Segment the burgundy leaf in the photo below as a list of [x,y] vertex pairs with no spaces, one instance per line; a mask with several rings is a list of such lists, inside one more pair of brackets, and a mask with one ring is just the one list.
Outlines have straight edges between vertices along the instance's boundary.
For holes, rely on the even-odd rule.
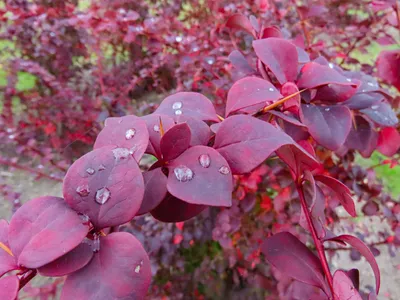
[[217,122],[219,121],[213,105],[211,101],[208,98],[201,94],[193,92],[180,92],[169,96],[163,100],[158,108],[157,107],[156,113],[160,114],[164,114],[172,117],[177,121],[181,115],[184,116],[196,118],[205,121],[212,121]]
[[[301,102],[301,98],[300,94],[297,95],[284,102],[283,106],[284,110],[290,110],[293,112],[297,113]],[[284,97],[286,97],[299,92],[299,90],[296,84],[292,82],[286,82],[281,88],[281,92]]]
[[37,268],[53,261],[78,246],[88,232],[89,228],[83,224],[82,219],[78,216],[76,212],[69,208],[62,198],[48,196],[36,198],[28,202],[18,209],[11,219],[8,234],[10,247],[19,264],[28,268]]
[[395,128],[391,127],[387,127],[382,129],[379,133],[378,146],[378,151],[383,154],[390,157],[396,154],[400,148],[400,135],[399,131]]
[[[375,149],[377,145],[378,138],[378,134],[375,130],[373,123],[367,119],[362,116],[355,116],[353,124],[345,143],[345,146],[350,149],[358,150],[363,157],[370,157],[372,153]],[[355,122],[355,127],[353,126]]]
[[355,237],[350,235],[341,235],[333,238],[328,239],[327,241],[337,241],[344,242],[352,246],[352,247],[356,249],[364,256],[371,266],[373,270],[375,276],[376,286],[376,290],[377,294],[379,293],[380,285],[380,271],[374,256],[370,250],[362,241]]
[[331,84],[344,85],[348,85],[353,86],[356,90],[357,86],[357,83],[352,82],[350,78],[347,78],[328,66],[325,66],[315,62],[309,62],[303,66],[300,72],[299,77],[297,84],[299,88],[315,88],[324,85]]
[[19,288],[19,281],[18,276],[14,275],[13,275],[1,278],[0,279],[0,299],[3,300],[13,300],[17,299],[18,292]]
[[382,94],[378,93],[358,93],[354,95],[351,98],[344,102],[342,103],[351,109],[358,109],[356,110],[364,109],[368,108],[374,105],[378,104],[383,101],[384,97]]
[[158,158],[161,158],[160,145],[162,134],[162,129],[164,133],[165,132],[175,125],[174,119],[168,116],[156,114],[152,114],[141,117],[146,123],[149,134],[149,142],[147,147],[146,152],[155,156]]
[[317,92],[314,98],[314,100],[320,100],[325,103],[330,103],[334,104],[336,103],[343,102],[349,99],[356,93],[357,89],[352,86],[348,85],[327,84],[329,85],[327,85],[321,86],[321,87],[317,89]]
[[314,179],[324,184],[330,188],[337,195],[338,199],[342,205],[346,210],[352,217],[356,217],[356,212],[354,202],[351,196],[351,192],[349,188],[345,185],[336,179],[335,178],[323,175],[317,175],[313,177],[316,178]]
[[362,208],[362,213],[363,211],[364,215],[369,216],[377,215],[377,214],[379,210],[379,205],[374,201],[369,201],[369,202],[365,204]]
[[144,190],[143,178],[136,162],[133,158],[128,149],[122,148],[104,147],[90,152],[75,161],[69,169],[64,179],[63,190],[63,194],[67,203],[77,212],[87,215],[94,226],[98,229],[119,225],[129,221],[133,218],[139,209],[143,198]]
[[352,269],[344,272],[347,274],[347,275],[351,280],[354,286],[358,291],[359,289],[360,282],[359,278],[360,276],[359,274],[359,270],[357,269]]
[[189,117],[181,116],[178,121],[178,123],[185,123],[189,126],[191,134],[190,145],[190,146],[203,145],[207,145],[210,139],[211,135],[210,127],[204,122],[198,119],[193,118]]
[[68,276],[63,288],[61,296],[61,300],[74,299],[96,300],[119,299],[144,299],[151,281],[151,271],[150,262],[147,254],[138,240],[130,234],[125,232],[117,232],[100,238],[100,249],[98,253],[95,253],[91,261],[88,265],[76,272]]
[[306,127],[306,126],[293,116],[289,114],[283,113],[279,111],[271,110],[264,116],[267,116],[262,118],[262,119],[267,120],[271,117],[269,116],[272,115],[278,118],[283,120],[288,123],[290,123],[296,126],[302,127]]
[[130,116],[107,118],[105,122],[105,126],[98,136],[94,145],[94,150],[106,146],[113,146],[130,149],[134,154],[135,159],[139,161],[145,152],[148,144],[149,134],[146,124],[141,118],[131,115]]
[[346,273],[346,272],[341,270],[337,270],[334,274],[333,279],[333,288],[336,296],[335,299],[342,300],[362,300],[362,298],[355,287],[354,287],[353,283]]
[[274,37],[277,38],[283,38],[282,32],[280,30],[277,26],[268,26],[262,30],[262,33],[260,38],[262,39]]
[[361,110],[361,112],[369,116],[372,120],[378,124],[385,126],[394,126],[398,123],[398,119],[395,112],[392,109],[390,105],[386,102],[382,102],[373,105],[369,108]]
[[166,197],[163,200],[156,208],[151,211],[152,216],[156,219],[163,222],[182,222],[190,219],[196,216],[200,213],[207,208],[207,206],[201,205],[191,204],[183,201],[175,197],[168,193]]
[[186,123],[182,123],[176,125],[172,127],[165,133],[161,139],[160,144],[160,148],[162,156],[164,161],[169,161],[176,158],[181,154],[189,147],[191,139],[191,132],[189,127]]
[[384,80],[389,84],[393,85],[400,91],[400,76],[399,78],[400,70],[400,50],[391,50],[389,51],[381,51],[377,59],[376,65],[378,72],[378,76]]
[[71,251],[50,263],[39,268],[38,271],[42,276],[56,277],[63,276],[70,274],[79,270],[88,264],[91,259],[92,259],[93,255],[92,245],[84,240],[84,241]]
[[301,242],[293,235],[288,232],[280,232],[266,239],[261,246],[261,250],[267,261],[280,271],[295,279],[304,283],[318,287],[325,291],[326,284],[322,267],[318,258]]
[[220,206],[231,207],[231,194],[233,189],[232,176],[231,171],[224,157],[212,148],[204,146],[195,146],[190,148],[177,158],[168,164],[169,173],[167,187],[170,194],[186,202],[199,205]]
[[229,60],[236,69],[246,75],[251,75],[256,73],[256,71],[252,68],[247,60],[240,51],[236,50],[233,50],[228,57]]
[[[17,269],[18,267],[16,263],[16,258],[8,253],[3,249],[0,246],[0,277],[2,276],[9,271]],[[0,220],[0,241],[4,246],[9,248],[10,247],[8,241],[8,228],[9,226],[6,220]]]
[[247,109],[245,111],[249,113],[253,113],[260,109],[259,105],[262,104],[263,107],[268,102],[274,102],[283,97],[276,88],[269,82],[263,79],[255,77],[245,77],[234,83],[228,93],[226,106],[226,110],[225,115],[228,116],[233,113],[243,109]]
[[257,40],[253,41],[253,47],[258,57],[268,68],[276,77],[280,84],[290,81],[295,81],[297,74],[298,55],[297,50],[295,45],[285,39],[272,37],[265,39]]
[[226,23],[226,27],[233,29],[243,30],[247,32],[255,37],[256,35],[252,25],[249,19],[245,16],[241,14],[234,14],[228,19]]
[[352,119],[351,111],[345,106],[320,106],[309,104],[301,104],[300,119],[307,127],[312,137],[321,145],[331,150],[336,150],[343,145],[350,131],[352,123],[351,119]]
[[300,145],[296,144],[290,145],[286,145],[282,147],[276,151],[277,155],[288,165],[291,171],[292,171],[296,178],[302,175],[305,170],[313,170],[320,166],[317,160],[304,149]]
[[140,208],[137,215],[141,215],[149,212],[159,205],[165,197],[167,193],[167,178],[162,171],[161,168],[157,168],[143,173],[144,182],[145,186],[145,190],[143,200]]

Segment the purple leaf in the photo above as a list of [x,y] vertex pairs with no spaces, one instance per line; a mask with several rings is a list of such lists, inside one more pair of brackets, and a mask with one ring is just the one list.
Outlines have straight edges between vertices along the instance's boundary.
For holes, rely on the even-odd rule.
[[352,269],[344,272],[347,274],[347,275],[351,280],[354,286],[358,291],[359,289],[359,270],[357,269]]
[[88,300],[99,299],[144,299],[151,281],[151,273],[150,262],[147,254],[140,243],[135,237],[128,233],[122,232],[117,232],[100,238],[100,248],[99,252],[94,254],[93,258],[88,265],[76,272],[68,276],[63,288],[61,296],[61,300],[74,299],[84,299]]
[[256,36],[255,31],[251,23],[247,17],[241,14],[235,14],[230,17],[229,18],[226,23],[226,27],[233,29],[243,30],[247,32],[255,37]]
[[358,150],[363,157],[370,157],[372,153],[376,148],[378,139],[378,134],[375,130],[373,123],[368,120],[362,116],[359,115],[354,117],[355,128],[353,124],[351,129],[344,145],[349,149]]
[[210,127],[204,122],[198,119],[193,118],[189,117],[181,116],[179,119],[178,123],[185,123],[189,126],[191,134],[190,145],[190,146],[203,145],[207,145],[209,141],[211,136]]
[[382,102],[373,105],[369,108],[367,108],[360,111],[368,116],[375,122],[380,125],[389,127],[394,126],[398,123],[398,119],[395,112],[392,109],[390,105],[386,102]]
[[293,145],[286,145],[282,147],[276,151],[277,155],[287,164],[295,176],[296,178],[302,175],[305,170],[313,170],[320,166],[317,160],[298,144],[294,143]]
[[290,81],[295,81],[297,74],[298,55],[297,50],[295,45],[285,39],[272,37],[265,39],[257,40],[253,41],[253,47],[258,57],[276,77],[280,84]]
[[355,94],[357,89],[352,86],[348,85],[327,84],[329,85],[320,86],[317,90],[317,92],[314,98],[314,100],[320,100],[325,103],[331,103],[333,104],[346,101],[350,98]]
[[267,117],[262,119],[266,119],[270,117],[268,114],[272,115],[278,118],[283,120],[288,123],[290,123],[296,126],[302,127],[306,127],[304,124],[299,121],[293,116],[284,113],[279,111],[272,110],[267,112],[269,113],[265,115]]
[[180,116],[184,116],[191,117],[199,119],[203,121],[211,121],[218,122],[219,120],[215,111],[214,107],[212,103],[208,98],[201,94],[193,92],[180,92],[169,96],[163,100],[159,106],[156,111],[157,114],[164,114],[172,117],[176,120],[179,120]]
[[204,146],[195,146],[190,148],[177,158],[168,164],[169,173],[167,187],[170,194],[186,202],[199,205],[220,206],[231,207],[231,194],[233,189],[232,174],[227,162],[222,155],[212,148]]
[[182,222],[190,219],[196,216],[200,213],[207,208],[207,206],[201,205],[191,204],[183,201],[175,197],[168,193],[161,203],[156,208],[151,211],[152,216],[156,219],[163,222]]
[[357,109],[355,110],[365,109],[377,104],[378,104],[383,101],[384,97],[382,94],[374,92],[375,93],[358,93],[354,95],[349,99],[347,101],[343,102],[343,105],[345,105],[351,109]]
[[320,106],[309,104],[301,104],[300,119],[307,127],[311,136],[321,145],[331,150],[336,150],[344,144],[351,128],[351,112],[347,107],[341,106]]
[[253,113],[260,109],[259,105],[262,104],[263,107],[268,102],[275,102],[279,99],[283,97],[275,87],[269,82],[263,79],[255,77],[245,77],[234,83],[228,93],[226,106],[226,110],[225,115],[228,116],[233,113],[243,109],[248,113]]
[[169,161],[176,158],[181,154],[189,147],[191,139],[191,132],[189,127],[186,123],[182,123],[176,125],[172,127],[167,131],[165,133],[161,139],[160,144],[160,148],[163,159],[163,161]]
[[356,217],[356,212],[354,202],[351,196],[351,192],[349,188],[345,185],[336,179],[335,178],[323,175],[318,175],[314,176],[315,179],[316,180],[324,184],[330,188],[337,195],[338,199],[347,212],[353,217]]
[[288,232],[280,232],[266,239],[261,246],[261,250],[267,261],[279,270],[294,279],[310,285],[318,287],[325,291],[326,284],[322,267],[318,258],[301,242],[293,235]]
[[[18,267],[16,263],[16,258],[5,251],[4,249],[0,248],[0,277],[4,275],[6,273],[12,270],[18,269]],[[8,228],[9,226],[6,220],[0,220],[0,243],[9,248],[8,237]]]
[[315,62],[309,62],[303,66],[300,72],[299,77],[297,84],[299,88],[315,88],[324,85],[331,84],[344,85],[348,85],[352,86],[356,89],[358,84],[352,82],[350,78],[347,78],[328,66],[321,65]]
[[239,71],[245,74],[246,75],[251,75],[256,73],[256,71],[252,68],[247,60],[240,51],[237,50],[233,50],[228,57],[229,60],[234,67]]
[[145,186],[145,190],[143,200],[140,208],[137,215],[141,215],[149,212],[159,205],[165,197],[167,193],[167,178],[162,171],[161,168],[157,168],[143,173],[144,182]]
[[161,158],[160,146],[161,136],[161,129],[165,132],[175,125],[174,119],[168,116],[156,114],[152,114],[141,117],[146,123],[149,135],[149,142],[145,153],[151,154],[158,158]]
[[310,58],[308,53],[303,49],[299,47],[296,46],[296,48],[298,55],[298,63],[301,64],[307,63],[310,62]]
[[0,299],[3,300],[13,300],[17,299],[18,292],[19,288],[19,281],[18,276],[14,275],[13,275],[2,278],[0,278]]
[[350,235],[341,235],[326,240],[326,241],[343,242],[344,242],[350,245],[354,248],[358,250],[366,259],[369,263],[374,272],[376,284],[376,290],[377,294],[379,293],[380,285],[380,271],[374,256],[370,250],[362,241],[355,237]]
[[139,161],[145,152],[148,144],[149,136],[146,124],[141,118],[131,115],[130,116],[107,118],[105,122],[105,126],[98,136],[94,145],[94,149],[96,149],[107,146],[113,146],[130,149],[134,154],[135,159]]
[[64,179],[63,190],[63,194],[67,203],[77,212],[87,215],[94,226],[97,229],[119,225],[129,221],[133,218],[139,209],[143,198],[144,190],[143,178],[136,162],[130,153],[128,149],[122,148],[104,147],[90,152],[75,161],[69,169]]
[[84,240],[84,241],[71,251],[50,263],[43,266],[38,269],[38,272],[43,276],[55,277],[64,276],[70,274],[79,270],[85,266],[89,263],[93,256],[92,245]]
[[18,209],[11,219],[8,232],[10,248],[17,260],[19,265],[29,268],[37,268],[53,261],[70,251],[80,244],[88,232],[89,228],[83,224],[82,220],[75,211],[69,208],[62,198],[48,196],[36,198],[28,202]]
[[355,287],[354,287],[353,283],[346,273],[346,272],[341,270],[337,270],[334,274],[333,279],[333,288],[336,296],[335,299],[342,300],[362,300],[362,298]]

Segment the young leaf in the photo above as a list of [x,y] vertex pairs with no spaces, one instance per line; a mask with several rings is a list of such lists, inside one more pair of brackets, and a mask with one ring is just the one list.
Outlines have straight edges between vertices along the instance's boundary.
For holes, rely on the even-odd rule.
[[380,53],[377,59],[376,65],[378,72],[378,76],[384,80],[389,84],[393,85],[400,91],[400,79],[398,75],[400,72],[400,50],[385,50]]
[[191,132],[189,127],[186,123],[182,123],[176,125],[172,127],[167,131],[165,133],[161,139],[160,144],[160,148],[162,156],[164,161],[169,161],[176,158],[181,154],[189,147],[191,139]]
[[253,41],[253,47],[257,56],[268,68],[276,77],[280,84],[290,81],[292,82],[296,80],[297,75],[298,53],[295,45],[288,41],[284,39],[280,38],[270,37],[271,38],[257,40]]
[[352,126],[352,117],[351,112],[346,106],[320,106],[309,104],[301,104],[300,119],[307,127],[311,136],[321,145],[331,150],[336,150],[344,144]]
[[207,145],[210,139],[211,135],[210,127],[203,121],[199,120],[199,119],[183,116],[181,116],[178,121],[179,125],[181,123],[185,123],[189,126],[191,134],[190,145],[190,146],[203,145]]
[[143,173],[144,182],[145,186],[145,190],[143,200],[140,208],[137,215],[141,215],[149,212],[159,205],[165,197],[167,193],[167,178],[162,171],[160,167]]
[[100,238],[100,249],[98,253],[95,253],[91,261],[88,265],[76,272],[68,276],[63,288],[61,296],[61,300],[78,299],[85,299],[89,300],[100,299],[144,299],[151,281],[151,271],[150,262],[147,254],[138,240],[131,234],[124,232],[117,232]]
[[87,215],[97,230],[107,227],[119,225],[131,220],[140,208],[144,192],[144,186],[142,174],[137,164],[129,150],[124,148],[103,147],[90,152],[75,161],[69,169],[64,179],[63,190],[63,194],[67,203],[77,212]]
[[232,29],[244,30],[255,37],[256,35],[255,31],[249,19],[245,16],[241,14],[233,14],[227,21],[225,26]]
[[255,77],[245,77],[235,82],[231,88],[228,93],[226,106],[226,110],[225,115],[228,116],[233,113],[241,110],[246,109],[245,111],[249,113],[253,113],[260,109],[259,105],[261,104],[265,105],[268,101],[274,102],[283,97],[276,88],[269,82],[263,79]]
[[18,276],[14,275],[13,275],[1,278],[0,279],[0,299],[5,300],[13,300],[17,299],[18,292],[19,288],[19,281]]
[[47,196],[37,198],[28,202],[18,209],[11,219],[8,232],[10,248],[19,265],[29,268],[38,268],[55,260],[73,249],[80,244],[88,232],[89,228],[83,224],[81,219],[76,212],[69,208],[62,198]]
[[333,279],[333,288],[336,296],[335,299],[342,300],[362,300],[362,298],[355,287],[354,287],[353,283],[346,273],[346,272],[341,270],[337,270],[334,274]]
[[[12,255],[8,241],[8,228],[9,226],[6,220],[0,220],[0,243],[2,243],[2,245],[0,245],[0,277],[2,276],[9,271],[17,269],[18,267],[16,263],[16,258]],[[3,247],[8,247],[4,250]]]
[[385,155],[390,157],[396,154],[398,151],[400,147],[400,135],[399,131],[395,128],[391,127],[387,127],[382,129],[379,133],[378,146],[377,150],[381,153]]
[[127,148],[134,152],[135,161],[139,161],[145,152],[148,144],[149,136],[146,124],[141,118],[131,115],[128,116],[108,118],[105,122],[105,126],[98,136],[94,145],[94,149],[96,149],[107,146],[115,146],[119,148]]
[[186,151],[177,158],[168,164],[169,172],[167,186],[169,193],[178,198],[184,201],[192,204],[214,206],[231,206],[231,195],[233,188],[231,171],[227,162],[215,149],[204,146],[194,146]]
[[293,235],[288,232],[280,232],[266,239],[261,246],[261,250],[267,261],[280,271],[295,279],[304,283],[318,287],[325,291],[326,284],[322,267],[318,258],[301,242]]

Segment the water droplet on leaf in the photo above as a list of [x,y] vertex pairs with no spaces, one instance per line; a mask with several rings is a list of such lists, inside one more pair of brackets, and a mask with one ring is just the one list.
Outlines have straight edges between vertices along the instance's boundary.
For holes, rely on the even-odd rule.
[[368,82],[368,85],[372,87],[374,86],[374,83],[370,82]]
[[80,196],[85,197],[89,195],[90,191],[89,187],[87,186],[89,185],[83,185],[79,186],[76,190],[76,191]]
[[194,175],[192,170],[189,168],[183,165],[180,165],[174,169],[174,173],[178,181],[183,182],[189,181],[192,180],[193,176]]
[[220,166],[219,172],[224,175],[228,175],[230,172],[229,168],[226,166],[222,166],[221,168]]
[[175,110],[183,108],[182,107],[182,102],[178,101],[179,102],[174,102],[172,106],[172,108]]
[[137,267],[136,265],[135,272],[135,273],[139,273],[141,268],[141,267],[139,264]]
[[175,115],[181,115],[182,113],[182,111],[180,110],[176,110],[175,113]]
[[334,67],[335,66],[331,63],[329,63],[329,67],[333,69]]
[[211,162],[210,157],[208,154],[203,154],[199,156],[199,162],[202,167],[207,168],[209,167]]
[[95,198],[95,200],[98,204],[102,205],[106,203],[110,198],[111,194],[110,190],[107,188],[102,188],[98,190],[97,190]]
[[124,159],[128,158],[128,157],[131,153],[131,151],[129,149],[125,148],[115,148],[117,149],[113,149],[112,151],[114,155],[115,159],[119,160],[120,159]]
[[160,127],[158,125],[154,125],[153,130],[156,132],[160,132]]
[[128,140],[133,138],[136,132],[135,129],[128,129],[125,134],[126,139]]
[[326,112],[330,111],[330,108],[325,108],[325,111],[328,111]]
[[95,170],[94,169],[89,167],[89,168],[86,169],[86,171],[89,175],[93,175],[95,172]]
[[347,78],[345,79],[349,82],[353,81],[349,78]]
[[102,164],[98,167],[98,171],[102,171],[106,169],[106,167]]
[[270,87],[269,90],[271,92],[275,91],[274,90],[274,88]]
[[371,106],[371,109],[375,110],[379,108],[379,105],[375,105]]

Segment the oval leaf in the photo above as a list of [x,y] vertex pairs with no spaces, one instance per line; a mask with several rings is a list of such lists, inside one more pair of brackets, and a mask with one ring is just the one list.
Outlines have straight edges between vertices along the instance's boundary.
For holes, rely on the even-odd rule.
[[0,220],[0,243],[2,243],[2,244],[0,248],[0,277],[2,276],[9,271],[17,269],[18,267],[16,263],[16,258],[9,253],[1,247],[5,247],[9,248],[10,247],[8,241],[8,228],[9,226],[6,220]]
[[144,299],[151,281],[151,273],[150,262],[147,254],[138,240],[129,233],[121,232],[117,232],[100,238],[100,249],[98,253],[94,254],[93,258],[87,266],[76,272],[68,276],[63,288],[61,296],[61,300],[78,299],[92,300],[121,299]]
[[89,228],[83,222],[76,212],[71,209],[62,198],[46,196],[37,198],[28,202],[18,209],[11,219],[9,227],[9,242],[11,250],[20,265],[30,268],[38,268],[55,260],[73,249],[80,244],[88,232]]
[[113,146],[130,149],[134,154],[135,159],[139,161],[145,152],[148,144],[149,136],[146,124],[142,119],[133,115],[121,117],[106,118],[105,126],[98,135],[93,149],[96,149],[107,146]]
[[190,145],[190,146],[203,145],[207,145],[210,139],[211,135],[210,127],[204,122],[198,119],[193,118],[184,116],[181,116],[178,121],[178,123],[185,123],[189,126],[191,134]]
[[389,84],[393,85],[400,91],[400,78],[398,75],[400,72],[400,50],[387,50],[385,51],[381,51],[377,59],[376,63],[378,72],[378,76],[384,80]]
[[140,208],[144,193],[144,184],[140,169],[128,149],[122,148],[103,147],[90,152],[75,161],[69,169],[64,179],[63,192],[66,202],[77,212],[87,215],[94,226],[98,229],[119,225],[131,220]]
[[392,109],[390,105],[386,102],[380,102],[380,103],[372,105],[370,108],[364,109],[360,111],[365,114],[378,124],[384,126],[390,126],[388,127],[394,126],[398,123],[398,119],[395,112]]
[[235,14],[230,17],[229,18],[226,23],[226,27],[233,29],[243,30],[247,32],[255,37],[256,35],[252,25],[249,19],[245,16],[241,14]]
[[333,288],[336,295],[335,299],[342,300],[362,300],[362,298],[355,287],[354,286],[352,281],[345,272],[341,270],[337,270],[334,274],[333,279]]
[[344,106],[320,106],[308,104],[301,104],[300,119],[307,127],[311,136],[321,145],[331,150],[336,150],[344,144],[352,126],[352,116],[350,110]]
[[161,168],[156,168],[156,169],[145,172],[143,174],[145,189],[143,200],[140,208],[137,215],[141,215],[149,212],[159,205],[165,197],[167,193],[167,178],[162,171]]
[[161,139],[160,144],[160,148],[162,156],[164,161],[169,161],[176,158],[186,150],[190,146],[191,136],[191,132],[189,127],[186,123],[182,123],[176,125],[172,127],[165,133]]
[[391,127],[388,127],[383,129],[379,132],[378,147],[378,151],[383,154],[390,157],[396,154],[400,148],[400,135],[399,131],[395,128]]
[[17,299],[17,297],[19,289],[19,280],[17,276],[15,275],[11,275],[13,276],[9,276],[2,278],[0,278],[0,299],[5,300],[13,300]]
[[227,207],[231,206],[231,194],[233,189],[232,176],[231,171],[226,160],[215,149],[204,146],[195,146],[187,150],[176,159],[171,162],[168,166],[169,172],[167,186],[169,193],[178,198],[188,203],[200,205],[219,206],[223,206]]

